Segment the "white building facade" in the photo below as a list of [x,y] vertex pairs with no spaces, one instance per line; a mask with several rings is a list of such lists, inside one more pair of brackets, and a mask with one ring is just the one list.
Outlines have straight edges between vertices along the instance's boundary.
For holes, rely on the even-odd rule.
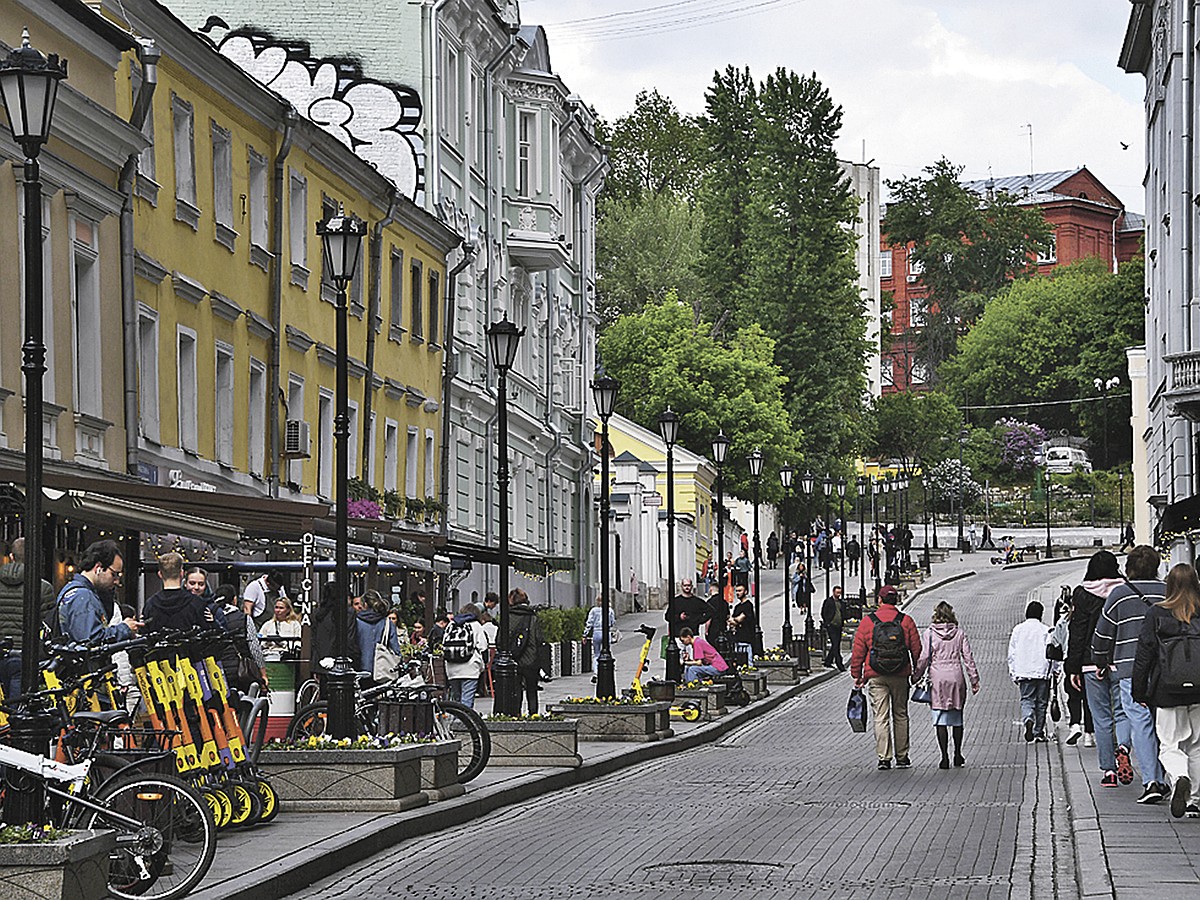
[[855,259],[858,275],[857,284],[863,304],[863,313],[866,318],[866,338],[869,350],[864,363],[868,397],[877,398],[881,395],[881,336],[880,257],[879,250],[881,235],[881,181],[879,168],[869,164],[841,161],[840,165],[852,191],[858,202],[858,216],[852,227],[856,238]]

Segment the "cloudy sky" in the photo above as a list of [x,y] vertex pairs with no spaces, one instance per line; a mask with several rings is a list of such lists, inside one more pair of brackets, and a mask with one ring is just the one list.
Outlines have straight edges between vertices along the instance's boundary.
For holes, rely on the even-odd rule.
[[915,174],[942,154],[963,167],[969,179],[1027,173],[1030,169],[1030,125],[1033,133],[1033,169],[1046,172],[1086,165],[1134,211],[1144,210],[1141,182],[1144,159],[1142,77],[1125,74],[1116,66],[1130,7],[1126,0],[631,0],[520,0],[522,23],[546,26],[553,66],[570,88],[611,120],[631,110],[638,90],[656,87],[686,113],[702,112],[704,92],[717,68],[748,66],[759,81],[778,66],[818,75],[845,110],[839,155],[857,161],[874,159],[885,179]]

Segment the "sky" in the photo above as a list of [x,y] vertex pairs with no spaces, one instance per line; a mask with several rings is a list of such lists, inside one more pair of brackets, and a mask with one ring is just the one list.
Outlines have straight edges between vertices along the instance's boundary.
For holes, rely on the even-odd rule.
[[1047,172],[1086,166],[1133,211],[1143,212],[1144,124],[1142,76],[1126,74],[1116,65],[1131,7],[1126,0],[699,0],[520,0],[521,23],[546,27],[553,67],[568,87],[610,121],[632,110],[638,91],[655,87],[685,113],[703,113],[704,93],[717,69],[748,66],[758,81],[779,67],[817,75],[844,110],[839,156],[855,161],[874,160],[885,180],[914,175],[942,156],[963,167],[965,179],[1022,174],[1032,171]]

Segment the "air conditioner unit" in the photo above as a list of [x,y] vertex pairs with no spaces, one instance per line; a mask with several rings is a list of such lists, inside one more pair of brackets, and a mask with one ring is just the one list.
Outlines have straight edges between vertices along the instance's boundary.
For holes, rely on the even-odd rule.
[[289,420],[285,422],[284,444],[282,456],[289,459],[306,459],[311,457],[311,444],[309,426],[307,422],[300,420]]
[[920,276],[913,274],[909,274],[906,279],[908,283],[916,283]]

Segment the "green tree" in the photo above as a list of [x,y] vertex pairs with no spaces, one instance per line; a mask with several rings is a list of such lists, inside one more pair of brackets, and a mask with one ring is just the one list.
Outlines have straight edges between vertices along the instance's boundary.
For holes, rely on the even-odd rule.
[[899,392],[883,395],[872,403],[870,410],[870,432],[867,444],[868,452],[877,457],[895,459],[910,471],[916,468],[926,470],[957,450],[953,443],[963,424],[960,411],[948,397],[937,391],[925,392]]
[[606,177],[602,196],[605,201],[637,201],[648,195],[666,195],[691,199],[699,182],[704,159],[702,126],[697,119],[680,114],[674,103],[656,90],[643,90],[637,94],[633,111],[617,119],[610,128],[606,126],[600,129],[600,138],[608,143],[610,171]]
[[1038,206],[1022,205],[1006,191],[982,197],[966,189],[959,180],[963,169],[944,158],[924,169],[925,175],[885,182],[893,198],[888,204],[883,229],[894,246],[913,244],[911,255],[922,271],[921,278],[929,293],[929,310],[917,341],[919,357],[928,365],[932,376],[940,377],[936,368],[954,352],[959,335],[973,325],[989,302],[1012,280],[1036,274],[1036,256],[1050,247],[1052,231]]
[[[731,443],[726,469],[728,493],[749,496],[750,480],[744,459],[756,446],[767,456],[765,471],[773,472],[787,460],[794,460],[799,437],[790,426],[782,395],[784,378],[773,360],[774,344],[756,324],[737,330],[725,344],[712,338],[711,322],[695,320],[692,309],[672,295],[660,301],[650,301],[641,312],[620,317],[600,336],[599,349],[606,371],[621,382],[616,411],[656,433],[658,416],[668,405],[681,415],[679,443],[693,452],[709,458],[712,438],[723,429]],[[763,499],[779,494],[777,480],[763,477]]]

